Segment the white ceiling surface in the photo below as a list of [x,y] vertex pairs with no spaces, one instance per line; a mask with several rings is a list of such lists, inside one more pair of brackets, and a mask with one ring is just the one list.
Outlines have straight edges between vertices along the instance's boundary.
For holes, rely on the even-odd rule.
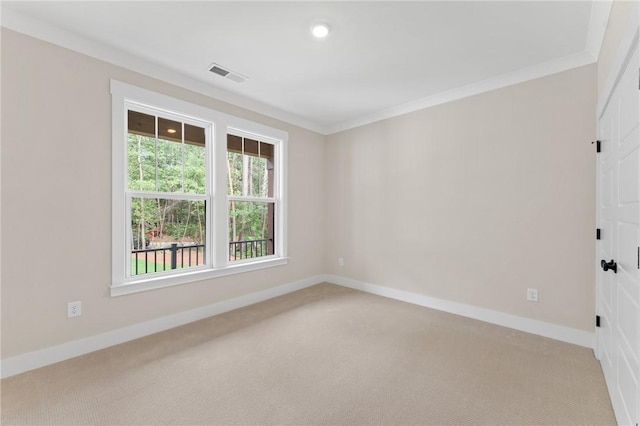
[[[442,96],[480,92],[490,82],[521,80],[595,62],[608,14],[599,22],[593,17],[599,4],[588,1],[436,2],[126,2],[48,2],[2,2],[2,26],[33,34],[94,56],[113,60],[115,51],[127,54],[118,56],[118,64],[139,71],[144,62],[148,69],[166,69],[166,75],[187,77],[174,82],[192,89],[206,87],[219,98],[326,134],[437,103]],[[249,78],[238,84],[210,73],[208,67],[213,61]],[[312,22],[327,21],[333,30],[326,40],[314,40],[308,31]]]

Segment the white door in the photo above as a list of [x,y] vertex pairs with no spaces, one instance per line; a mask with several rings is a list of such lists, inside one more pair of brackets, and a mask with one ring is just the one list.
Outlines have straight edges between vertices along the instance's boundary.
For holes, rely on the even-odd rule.
[[617,420],[621,424],[635,425],[640,422],[640,200],[640,142],[639,125],[640,119],[639,62],[637,36],[620,70],[618,81],[611,92],[609,100],[598,119],[598,137],[601,142],[601,152],[597,154],[598,168],[598,226],[601,230],[601,238],[598,244],[598,260],[597,310],[602,325],[597,331],[597,355],[601,362]]

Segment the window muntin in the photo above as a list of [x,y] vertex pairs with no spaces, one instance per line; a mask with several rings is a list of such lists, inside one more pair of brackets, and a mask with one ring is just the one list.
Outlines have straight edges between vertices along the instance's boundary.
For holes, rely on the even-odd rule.
[[275,203],[271,202],[247,201],[230,200],[229,205],[229,261],[236,261],[272,255],[274,254],[274,221]]
[[127,112],[128,166],[128,184],[130,190],[165,192],[184,192],[200,194],[206,194],[206,125],[195,125],[170,119],[150,113],[140,112],[130,108]]
[[275,239],[276,231],[275,212],[277,200],[274,189],[275,149],[273,144],[251,138],[229,133],[227,137],[228,205],[229,227],[229,261],[232,262],[274,255],[276,243]]
[[[202,200],[188,200],[161,198],[132,197],[130,202],[131,210],[131,257],[130,276],[136,276],[146,274],[164,272],[170,272],[178,269],[200,267],[207,264],[206,251],[207,220],[206,213],[206,202]],[[169,240],[163,239],[168,236]]]
[[[286,147],[288,136],[286,132],[111,79],[112,109],[112,274],[111,296],[117,296],[227,275],[287,264],[286,233]],[[135,220],[135,208],[140,208],[141,199],[154,201],[163,208],[173,203],[184,209],[191,203],[196,203],[205,213],[198,213],[206,225],[203,229],[205,236],[205,250],[197,253],[204,263],[189,261],[182,262],[181,251],[188,257],[187,249],[179,248],[176,254],[175,269],[169,270],[170,254],[157,253],[157,263],[147,259],[143,274],[138,258],[134,258],[132,250],[149,243],[138,235],[134,241],[134,233],[154,233],[155,223],[147,224],[140,219]],[[267,250],[271,254],[245,259],[229,260],[229,202],[266,203],[266,208],[273,213],[273,226],[267,228],[273,232],[273,246]],[[250,186],[246,199],[240,200],[241,195],[229,195],[227,161],[227,140],[230,134],[258,142],[252,146],[260,153],[254,153],[249,142],[244,149],[253,155],[256,169],[264,170],[267,157],[272,158],[272,171],[267,162],[268,178],[260,181],[260,174]],[[129,161],[129,145],[138,143],[137,136],[147,136],[139,140],[145,151],[139,160]],[[205,167],[200,169],[189,168],[181,158],[195,154],[202,160],[203,155]],[[162,161],[163,157],[156,155],[156,147],[163,144],[174,151],[168,161]],[[192,226],[193,216],[188,220],[172,219],[174,228]],[[129,112],[143,114],[135,117],[145,119],[129,129]],[[143,166],[143,178],[128,169]],[[255,246],[247,250],[263,254],[265,249]],[[166,183],[156,178],[170,175],[173,181]],[[253,210],[263,213],[264,205],[253,205]],[[182,241],[192,247],[201,241],[191,238],[195,241]],[[203,178],[205,183],[205,193],[201,191]]]
[[130,219],[127,236],[127,249],[130,261],[127,265],[127,278],[150,274],[171,274],[180,269],[200,267],[210,264],[207,258],[207,203],[208,195],[206,154],[207,148],[207,123],[194,123],[158,110],[133,104],[127,104],[127,172],[128,190],[126,194],[128,209],[127,214]]

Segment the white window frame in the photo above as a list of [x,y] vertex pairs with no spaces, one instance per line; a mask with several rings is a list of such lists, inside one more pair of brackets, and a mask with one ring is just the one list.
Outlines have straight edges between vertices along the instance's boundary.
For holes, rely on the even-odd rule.
[[[274,203],[274,208],[276,212],[274,216],[274,224],[276,231],[274,245],[274,255],[268,256],[261,256],[260,259],[267,259],[275,257],[278,252],[278,244],[282,242],[277,235],[277,229],[283,225],[278,222],[278,215],[277,213],[280,208],[280,202],[281,197],[279,195],[280,187],[279,183],[281,178],[277,172],[282,169],[278,163],[280,157],[277,152],[279,148],[277,140],[258,135],[236,128],[227,128],[228,134],[250,139],[257,140],[264,143],[268,143],[274,145],[274,193],[273,197],[263,197],[241,196],[227,195],[227,201],[238,201]],[[232,261],[234,265],[253,262],[255,258],[240,259]],[[227,215],[229,206],[227,202]]]
[[[219,277],[287,264],[286,197],[287,132],[144,89],[115,80],[111,80],[112,110],[112,282],[110,288],[111,296],[117,296]],[[207,126],[206,162],[208,169],[207,194],[207,245],[205,265],[186,269],[180,269],[149,275],[130,276],[130,208],[128,201],[130,197],[140,195],[135,191],[128,191],[127,142],[127,112],[131,104],[135,110],[149,109],[201,126]],[[272,144],[274,148],[274,196],[272,200],[275,204],[274,254],[241,261],[229,261],[227,173],[227,133],[238,134]],[[162,193],[161,198],[189,199],[193,194],[180,193],[173,195]]]

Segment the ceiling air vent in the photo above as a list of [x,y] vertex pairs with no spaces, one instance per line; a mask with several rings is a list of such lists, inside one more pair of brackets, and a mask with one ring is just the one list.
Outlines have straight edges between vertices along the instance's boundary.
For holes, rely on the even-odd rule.
[[231,80],[237,83],[241,83],[245,81],[247,77],[241,75],[241,74],[234,72],[219,65],[214,63],[209,66],[209,71],[217,75]]

